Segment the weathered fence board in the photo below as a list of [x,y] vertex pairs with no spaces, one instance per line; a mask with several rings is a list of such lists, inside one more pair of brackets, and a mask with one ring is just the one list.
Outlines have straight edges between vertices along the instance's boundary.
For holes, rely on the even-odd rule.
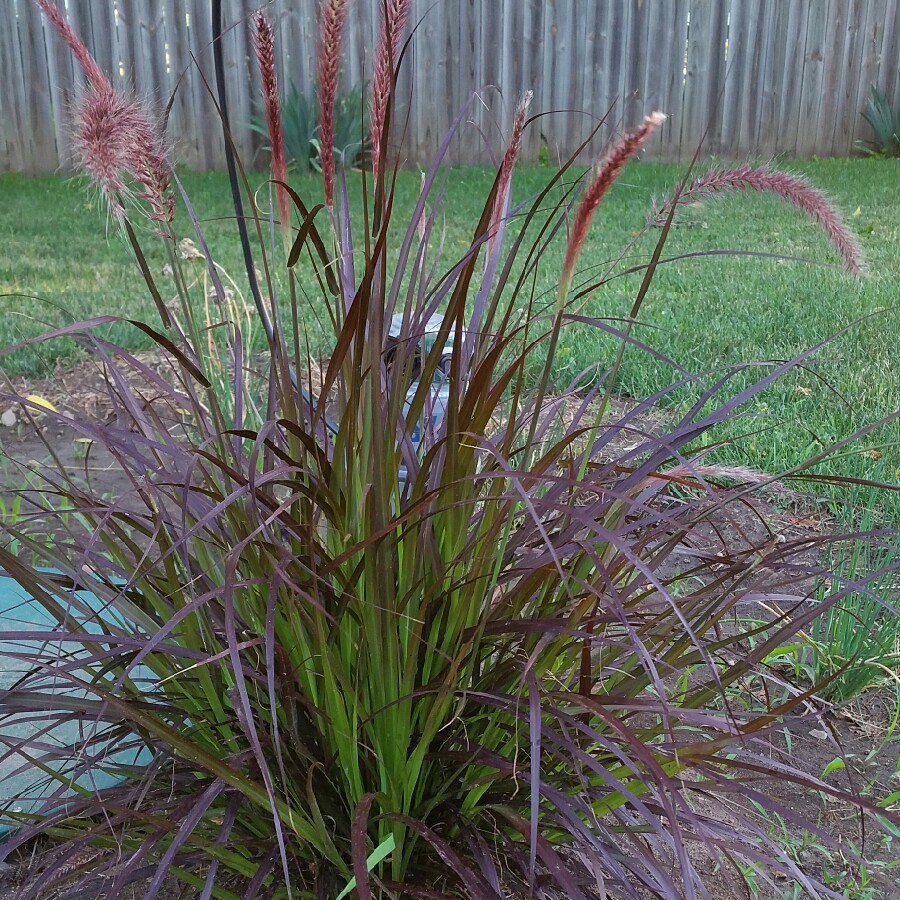
[[24,100],[24,77],[22,72],[20,51],[15,9],[12,5],[0,4],[0,75],[6,90],[0,91],[0,114],[3,118],[0,124],[0,134],[3,138],[0,150],[4,153],[5,167],[23,170],[26,164],[27,154],[23,146],[28,125],[24,118],[25,111]]
[[[670,115],[646,154],[661,159],[690,159],[702,139],[704,152],[740,159],[785,155],[847,155],[870,133],[860,114],[874,82],[896,103],[900,102],[900,0],[528,0],[413,0],[411,20],[418,25],[399,84],[397,143],[409,164],[427,162],[472,91],[482,91],[448,150],[452,162],[481,163],[497,157],[518,96],[533,89],[532,114],[545,112],[523,142],[523,158],[535,161],[545,144],[552,158],[565,157],[607,116],[583,158],[596,157],[616,134],[656,108]],[[208,0],[56,0],[112,81],[162,108],[171,100],[167,131],[180,160],[193,169],[221,168],[224,163],[224,145],[210,88],[214,85]],[[0,168],[31,172],[63,170],[72,166],[71,123],[73,105],[84,90],[84,76],[30,0],[0,0]],[[253,53],[252,14],[260,4],[276,27],[279,77],[311,95],[315,83],[318,0],[224,0],[227,96],[234,142],[244,159],[257,162],[261,140],[245,126],[259,110],[260,80]],[[343,47],[345,86],[371,79],[383,0],[352,0]]]

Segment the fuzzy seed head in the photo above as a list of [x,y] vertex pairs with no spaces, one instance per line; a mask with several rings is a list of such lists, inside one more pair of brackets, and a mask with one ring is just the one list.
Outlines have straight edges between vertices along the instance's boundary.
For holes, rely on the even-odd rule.
[[340,77],[341,42],[347,11],[347,0],[325,0],[321,9],[318,67],[318,81],[320,105],[320,135],[321,159],[326,205],[331,208],[333,201],[335,170],[335,137],[334,108]]
[[512,132],[501,165],[498,177],[497,190],[492,211],[489,233],[489,249],[493,241],[505,212],[508,200],[513,171],[520,149],[528,110],[533,97],[533,91],[527,91],[518,102],[515,113]]
[[[261,75],[265,116],[272,154],[272,175],[276,182],[287,183],[287,166],[275,63],[274,36],[270,25],[263,12],[257,12],[254,21],[254,46]],[[282,233],[287,241],[290,227],[290,213],[287,193],[280,183],[275,185]]]
[[136,100],[107,85],[90,89],[76,110],[74,144],[76,156],[80,166],[106,198],[115,217],[120,218],[124,215],[126,200],[147,202],[149,219],[162,223],[172,222],[174,214],[174,198],[170,189],[170,177],[161,136],[147,113]]
[[674,204],[699,201],[739,190],[754,190],[772,194],[799,208],[817,222],[832,242],[850,274],[861,277],[865,270],[865,263],[859,242],[844,222],[836,209],[823,195],[800,176],[774,171],[765,166],[754,168],[744,166],[727,170],[714,170],[702,176],[694,178],[686,188],[674,197],[668,197],[651,209],[650,222],[665,223]]
[[597,168],[594,178],[588,186],[577,210],[571,234],[568,242],[563,266],[561,284],[567,286],[570,281],[592,220],[601,201],[628,161],[641,147],[657,127],[665,121],[666,115],[657,111],[647,116],[636,131],[626,134],[619,143],[614,146],[606,158]]
[[383,148],[382,139],[393,82],[395,60],[400,46],[400,40],[410,12],[411,0],[387,0],[385,7],[385,17],[382,23],[379,45],[375,61],[372,102],[370,121],[370,141],[372,149],[373,174],[377,184],[382,165]]

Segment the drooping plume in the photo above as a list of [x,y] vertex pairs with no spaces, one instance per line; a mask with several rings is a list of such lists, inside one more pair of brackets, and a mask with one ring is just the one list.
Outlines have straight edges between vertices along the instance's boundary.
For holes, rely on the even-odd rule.
[[347,0],[324,0],[321,10],[317,73],[320,108],[319,120],[320,154],[326,203],[330,208],[333,202],[335,167],[335,139],[334,110],[340,76],[341,46],[342,35],[347,13]]
[[373,174],[377,184],[381,168],[383,152],[382,138],[393,81],[394,69],[402,35],[409,15],[410,0],[385,0],[385,15],[382,25],[378,49],[375,61],[372,103],[370,123],[370,140],[372,151]]
[[113,215],[118,219],[124,215],[126,202],[142,200],[149,206],[149,219],[161,223],[171,222],[174,214],[174,198],[170,189],[170,177],[163,136],[158,125],[137,99],[115,89],[57,7],[49,0],[35,0],[85,71],[89,81],[88,89],[75,108],[74,151],[80,167],[91,179],[108,201]]
[[822,194],[797,175],[773,171],[766,166],[754,168],[744,166],[728,170],[715,170],[696,178],[676,197],[667,197],[659,204],[655,204],[649,216],[652,222],[663,222],[667,219],[673,203],[695,202],[733,191],[751,189],[775,195],[804,211],[820,225],[835,246],[849,272],[856,276],[863,274],[865,265],[859,242],[846,225],[837,211]]
[[263,12],[257,12],[254,21],[254,43],[257,59],[261,74],[265,116],[271,149],[272,161],[272,177],[276,181],[275,190],[279,212],[280,226],[285,242],[289,241],[290,227],[290,212],[287,193],[282,184],[287,182],[287,166],[275,63],[274,40],[271,27]]
[[644,118],[643,124],[636,131],[626,134],[598,167],[579,204],[567,246],[562,272],[561,285],[561,295],[566,291],[593,218],[601,201],[628,161],[638,150],[652,133],[667,118],[662,112],[655,112]]

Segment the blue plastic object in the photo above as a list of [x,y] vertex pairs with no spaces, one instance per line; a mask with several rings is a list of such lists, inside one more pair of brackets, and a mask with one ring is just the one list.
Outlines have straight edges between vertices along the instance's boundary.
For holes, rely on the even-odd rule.
[[[22,755],[10,750],[10,743],[40,732],[51,720],[49,716],[42,723],[40,715],[32,713],[16,714],[0,720],[0,801],[0,840],[18,826],[13,818],[3,814],[6,810],[24,813],[38,810],[54,797],[51,808],[58,808],[76,792],[31,763]],[[25,631],[45,631],[55,623],[45,609],[5,573],[0,572],[0,632]],[[150,760],[147,750],[110,753],[104,757],[103,767],[90,770],[77,779],[77,784],[93,792],[114,786],[122,780],[107,768],[143,766]],[[44,743],[71,748],[73,762],[79,751],[95,755],[103,751],[102,742],[91,739],[90,726],[76,723],[56,725],[41,736]],[[10,655],[40,647],[41,641],[0,641],[0,695],[11,688],[28,670],[28,664]],[[49,676],[46,689],[74,696],[86,696],[83,692],[77,693],[61,678],[55,684]],[[90,592],[81,590],[72,593],[84,604],[100,613],[100,600]],[[149,669],[134,673],[136,677],[148,677]],[[98,722],[97,729],[102,730],[104,724]]]

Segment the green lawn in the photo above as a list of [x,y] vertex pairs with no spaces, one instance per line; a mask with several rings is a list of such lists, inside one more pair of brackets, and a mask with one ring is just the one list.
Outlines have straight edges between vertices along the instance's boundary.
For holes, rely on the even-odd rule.
[[[638,336],[694,373],[738,363],[787,359],[851,324],[850,332],[831,342],[814,357],[806,371],[795,373],[760,398],[726,437],[755,430],[755,436],[721,452],[731,458],[772,471],[790,465],[900,407],[900,356],[895,306],[900,298],[900,165],[890,160],[814,160],[789,164],[827,192],[860,236],[871,270],[861,284],[840,272],[829,242],[803,214],[769,197],[738,195],[687,211],[670,238],[667,255],[703,249],[756,250],[813,259],[823,266],[763,258],[716,256],[678,262],[661,267],[643,308]],[[154,320],[155,311],[124,243],[104,229],[104,218],[79,181],[4,175],[0,179],[3,215],[0,219],[0,342],[7,345],[62,323],[104,313]],[[641,230],[650,197],[670,190],[682,167],[638,162],[630,166],[603,204],[581,258],[583,266],[603,267]],[[224,174],[185,175],[184,181],[219,262],[240,282],[241,263]],[[494,174],[484,169],[458,169],[447,179],[445,255],[463,253]],[[898,483],[900,429],[891,425],[818,470]],[[555,379],[560,386],[586,366],[606,367],[614,356],[615,345],[591,331],[580,330],[562,339]],[[636,350],[627,354],[619,390],[632,396],[642,397],[671,381],[672,371]],[[638,276],[616,278],[589,300],[588,312],[612,317],[627,315],[639,283]],[[41,377],[75,348],[62,342],[53,349],[27,350],[3,360],[8,374]],[[517,172],[516,199],[523,199],[540,189],[551,170],[531,167]],[[551,292],[563,258],[561,244],[546,255],[537,290]],[[399,211],[411,207],[419,186],[418,172],[401,174],[397,200]],[[139,348],[147,339],[125,323],[106,330],[115,340]],[[641,237],[631,251],[634,261],[646,261],[658,232]],[[318,179],[295,179],[299,191],[313,200],[321,196]],[[165,258],[155,247],[151,262],[160,274]],[[883,507],[895,516],[900,504],[888,499]],[[310,331],[316,343],[315,318],[309,316]],[[860,452],[878,448],[879,458]]]

